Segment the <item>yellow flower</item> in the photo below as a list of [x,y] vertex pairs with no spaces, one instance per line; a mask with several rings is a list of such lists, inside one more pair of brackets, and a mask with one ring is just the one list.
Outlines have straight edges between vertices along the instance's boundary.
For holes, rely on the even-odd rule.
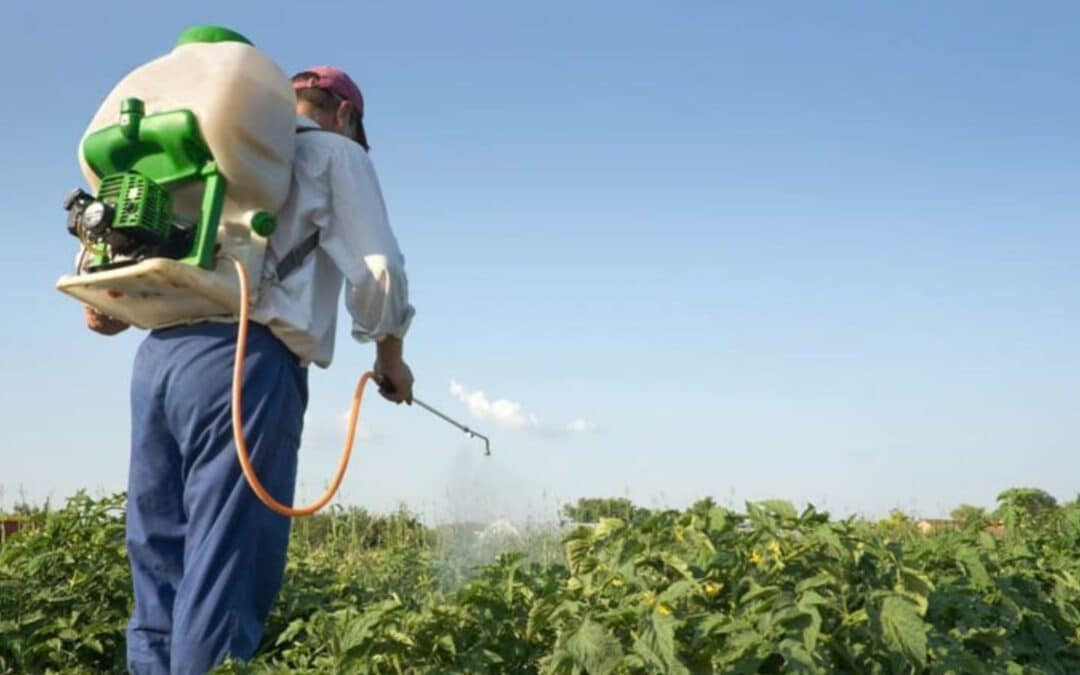
[[781,550],[779,545],[776,540],[772,540],[767,544],[767,548],[774,558],[781,558]]
[[657,610],[659,614],[664,615],[670,615],[671,611],[669,607],[662,603],[657,605]]
[[617,588],[621,587],[625,584],[624,583],[620,578],[616,577],[611,580],[611,584],[612,586]]
[[752,563],[756,565],[761,564],[764,560],[764,556],[760,551],[754,550],[751,554],[749,558]]
[[721,589],[721,585],[716,582],[712,581],[708,581],[704,584],[703,589],[705,593],[708,597],[715,597],[719,593]]

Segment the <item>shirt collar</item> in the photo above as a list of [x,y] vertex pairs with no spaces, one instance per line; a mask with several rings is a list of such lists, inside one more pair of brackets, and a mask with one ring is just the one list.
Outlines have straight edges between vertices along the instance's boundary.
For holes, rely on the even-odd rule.
[[297,126],[307,128],[317,128],[320,126],[315,121],[303,115],[297,114],[296,118],[296,122]]

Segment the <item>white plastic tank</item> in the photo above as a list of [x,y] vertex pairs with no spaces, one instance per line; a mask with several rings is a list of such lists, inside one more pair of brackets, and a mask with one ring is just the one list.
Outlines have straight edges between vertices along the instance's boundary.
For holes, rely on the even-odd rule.
[[[171,52],[133,70],[114,87],[93,117],[83,136],[118,123],[122,99],[133,97],[143,100],[146,115],[186,108],[196,116],[203,137],[228,184],[221,222],[243,222],[245,212],[261,210],[274,213],[282,206],[289,190],[295,145],[295,97],[290,81],[276,64],[237,33],[217,27],[201,26],[187,29]],[[79,161],[86,181],[96,192],[99,180],[83,158],[80,144]],[[198,210],[198,203],[184,204],[197,196],[178,194],[178,211]]]
[[[142,99],[146,116],[185,108],[195,114],[201,134],[227,183],[216,240],[222,251],[245,262],[253,304],[257,298],[267,240],[248,227],[251,215],[261,210],[274,215],[287,198],[295,149],[295,95],[289,80],[276,64],[236,32],[212,26],[197,26],[184,31],[171,53],[144,64],[125,76],[110,92],[87,127],[84,136],[119,122],[122,100],[131,97]],[[164,258],[150,258],[134,265],[93,273],[64,276],[57,285],[60,290],[110,315],[142,328],[155,328],[234,314],[239,306],[238,283],[232,264],[219,264],[211,271]],[[203,182],[186,180],[183,185],[169,186],[175,215],[193,223],[199,216]],[[86,181],[96,193],[100,181],[85,161],[80,141],[78,158]]]

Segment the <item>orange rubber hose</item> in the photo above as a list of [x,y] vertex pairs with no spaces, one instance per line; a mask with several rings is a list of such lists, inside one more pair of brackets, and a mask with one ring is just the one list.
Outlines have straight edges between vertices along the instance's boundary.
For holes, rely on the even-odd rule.
[[249,485],[261,501],[274,512],[287,517],[310,516],[325,506],[336,492],[344,476],[350,459],[365,386],[375,376],[371,370],[362,374],[356,386],[349,414],[345,443],[339,463],[330,485],[322,496],[307,506],[296,508],[280,503],[262,485],[251,463],[243,431],[242,406],[243,368],[246,350],[248,317],[249,313],[249,291],[245,266],[241,261],[231,256],[227,256],[233,263],[239,276],[240,298],[239,324],[233,374],[231,416],[237,455],[244,475]]

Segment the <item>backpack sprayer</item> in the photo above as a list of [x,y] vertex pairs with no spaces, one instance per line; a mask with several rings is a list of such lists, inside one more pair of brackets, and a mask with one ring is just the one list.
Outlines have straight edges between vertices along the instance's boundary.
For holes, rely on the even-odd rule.
[[[249,311],[257,296],[267,238],[277,227],[273,214],[283,204],[289,187],[295,143],[295,98],[291,85],[280,69],[240,34],[212,25],[186,29],[172,52],[133,71],[113,89],[90,124],[80,146],[79,161],[93,194],[77,188],[64,199],[68,231],[83,244],[76,273],[60,278],[56,288],[103,313],[137,327],[151,329],[223,317],[239,317],[232,390],[232,423],[238,459],[250,487],[269,508],[285,516],[311,515],[328,503],[340,485],[350,458],[364,390],[374,373],[362,373],[355,389],[342,456],[329,488],[316,502],[296,509],[280,503],[262,487],[249,459],[241,420],[243,372]],[[489,439],[414,397],[413,402],[483,442],[490,455]],[[232,269],[217,262],[231,260]],[[385,391],[391,383],[377,382]]]

